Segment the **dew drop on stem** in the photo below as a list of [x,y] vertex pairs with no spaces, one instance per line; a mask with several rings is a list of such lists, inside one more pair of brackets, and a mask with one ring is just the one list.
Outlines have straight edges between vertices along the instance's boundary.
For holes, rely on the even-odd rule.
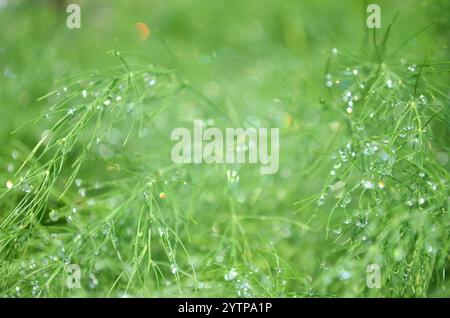
[[227,281],[231,281],[235,279],[238,275],[237,271],[235,270],[237,269],[232,268],[224,275],[224,279]]
[[31,193],[33,189],[33,186],[32,186],[27,183],[26,183],[21,186],[21,190],[26,193]]
[[53,210],[49,213],[49,217],[52,222],[55,222],[59,220],[59,215],[57,211]]
[[322,194],[318,200],[317,199],[317,204],[318,206],[322,206],[324,204],[325,200],[324,194],[323,196]]
[[176,275],[178,272],[178,268],[176,264],[171,264],[170,266],[170,270],[171,274]]

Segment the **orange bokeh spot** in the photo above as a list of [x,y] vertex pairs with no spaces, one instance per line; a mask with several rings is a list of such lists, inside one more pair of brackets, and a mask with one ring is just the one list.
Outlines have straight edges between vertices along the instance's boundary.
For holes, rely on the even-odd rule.
[[168,196],[165,192],[161,192],[159,195],[160,198],[162,199],[166,199]]
[[139,22],[135,24],[135,26],[139,34],[140,39],[142,40],[146,40],[150,35],[150,30],[148,26],[144,23],[143,22]]
[[292,116],[288,114],[287,117],[287,127],[290,127],[291,126],[293,121]]

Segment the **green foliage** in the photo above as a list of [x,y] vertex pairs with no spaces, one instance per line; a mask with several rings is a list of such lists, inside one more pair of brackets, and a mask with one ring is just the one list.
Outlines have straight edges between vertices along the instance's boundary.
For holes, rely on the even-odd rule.
[[[80,30],[67,30],[64,9],[19,0],[0,10],[0,67],[4,76],[0,79],[0,231],[0,296],[11,297],[237,296],[292,297],[411,297],[448,296],[449,206],[449,91],[448,22],[442,17],[448,4],[441,0],[413,6],[381,1],[383,28],[374,32],[365,28],[365,4],[333,2],[261,1],[180,1],[170,5],[151,1],[133,5],[99,0],[96,4],[81,2],[83,22]],[[170,160],[170,132],[177,127],[191,127],[195,118],[218,127],[280,127],[281,153],[279,173],[261,176],[258,165],[176,165]],[[368,288],[366,281],[370,263],[381,267],[381,288]],[[67,288],[69,264],[77,264],[81,270],[81,288]],[[144,20],[152,27],[149,40],[140,42],[132,24]],[[240,179],[227,179],[227,170],[237,171]]]

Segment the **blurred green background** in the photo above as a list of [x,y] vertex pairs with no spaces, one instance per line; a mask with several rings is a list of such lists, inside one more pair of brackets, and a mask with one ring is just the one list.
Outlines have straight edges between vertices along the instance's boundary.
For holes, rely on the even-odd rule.
[[[315,277],[325,266],[323,260],[337,248],[334,240],[326,239],[325,232],[329,209],[323,209],[293,204],[321,192],[329,177],[331,166],[330,155],[345,144],[352,134],[343,105],[331,106],[339,95],[325,86],[325,73],[339,74],[354,66],[361,69],[376,59],[371,34],[365,25],[367,1],[287,1],[190,0],[182,1],[90,1],[0,0],[0,114],[1,168],[6,172],[12,150],[20,148],[26,154],[39,140],[47,125],[45,120],[10,134],[14,130],[45,112],[55,101],[51,99],[36,100],[59,86],[59,80],[93,70],[99,70],[120,64],[119,59],[106,52],[116,49],[130,63],[151,64],[164,69],[177,70],[179,77],[200,92],[203,98],[188,94],[177,96],[159,116],[156,122],[148,123],[149,135],[134,150],[139,149],[151,158],[151,166],[161,170],[170,164],[170,131],[176,127],[192,127],[192,120],[213,118],[219,127],[245,127],[248,122],[258,120],[270,127],[281,127],[280,173],[273,176],[259,176],[255,167],[242,167],[238,193],[235,200],[229,200],[230,193],[225,191],[225,168],[208,166],[183,168],[182,175],[203,188],[185,192],[176,188],[172,189],[187,213],[195,222],[187,221],[190,234],[186,249],[205,264],[212,252],[213,263],[221,263],[219,248],[224,241],[213,236],[228,222],[229,211],[256,221],[244,223],[239,239],[256,255],[265,255],[280,266],[279,262],[301,274],[282,279],[277,283],[276,273],[265,278],[283,286],[277,289],[273,286],[255,295],[272,295],[272,287],[281,295],[330,295],[351,296],[360,295],[360,287],[337,283],[328,289],[322,287],[331,285],[324,277],[314,290]],[[384,63],[404,75],[409,65],[420,64],[431,51],[433,61],[448,61],[448,1],[386,1],[375,1],[381,8],[382,29],[377,34],[377,42],[381,40],[391,22],[397,17],[390,31]],[[230,266],[250,268],[248,263],[239,264],[235,259],[222,267],[206,269],[203,280],[212,282],[200,296],[235,295],[233,288],[216,288],[213,282],[220,281]],[[68,29],[66,7],[71,2],[81,6],[81,29]],[[108,172],[100,172],[95,168],[80,171],[81,178],[88,181],[94,172],[114,179]],[[150,37],[141,39],[135,25],[141,21],[150,28]],[[440,284],[433,283],[428,294],[449,295]],[[262,245],[276,241],[278,257],[268,248],[261,253]],[[438,88],[448,95],[448,76],[444,74]],[[1,172],[0,179],[2,188],[11,176]],[[448,130],[443,123],[441,138],[448,141]],[[311,233],[293,222],[307,224],[314,229]],[[103,281],[113,282],[116,276],[104,274]],[[263,219],[263,215],[286,221],[279,224],[270,219]],[[330,259],[337,259],[346,253],[344,248]],[[156,295],[175,295],[173,289],[167,287],[168,291]],[[403,295],[389,289],[383,295]],[[95,295],[105,296],[106,292],[102,290]],[[133,155],[124,151],[125,157]],[[334,47],[338,53],[333,57]]]

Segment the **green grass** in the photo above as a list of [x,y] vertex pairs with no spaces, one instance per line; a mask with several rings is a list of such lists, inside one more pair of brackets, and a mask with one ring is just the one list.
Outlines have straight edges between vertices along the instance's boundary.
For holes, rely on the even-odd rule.
[[[177,1],[169,6],[157,1],[134,3],[99,1],[94,4],[82,0],[82,29],[70,30],[65,27],[66,11],[49,2],[41,6],[29,1],[12,2],[0,10],[0,141],[0,295],[6,297],[205,297],[224,296],[254,297],[448,297],[449,235],[449,79],[447,2],[443,1],[416,2],[416,6],[381,0],[383,28],[374,32],[365,28],[365,2],[323,2],[320,6],[314,1],[223,1]],[[170,160],[170,133],[176,127],[192,127],[193,119],[213,120],[216,127],[280,127],[280,171],[274,175],[260,175],[259,165],[176,165]],[[378,264],[381,269],[381,288],[367,288],[367,265]],[[66,283],[70,263],[81,266],[81,288],[69,289]],[[141,42],[133,25],[141,21],[150,25],[151,37]],[[239,181],[226,179],[229,169],[238,171]]]

